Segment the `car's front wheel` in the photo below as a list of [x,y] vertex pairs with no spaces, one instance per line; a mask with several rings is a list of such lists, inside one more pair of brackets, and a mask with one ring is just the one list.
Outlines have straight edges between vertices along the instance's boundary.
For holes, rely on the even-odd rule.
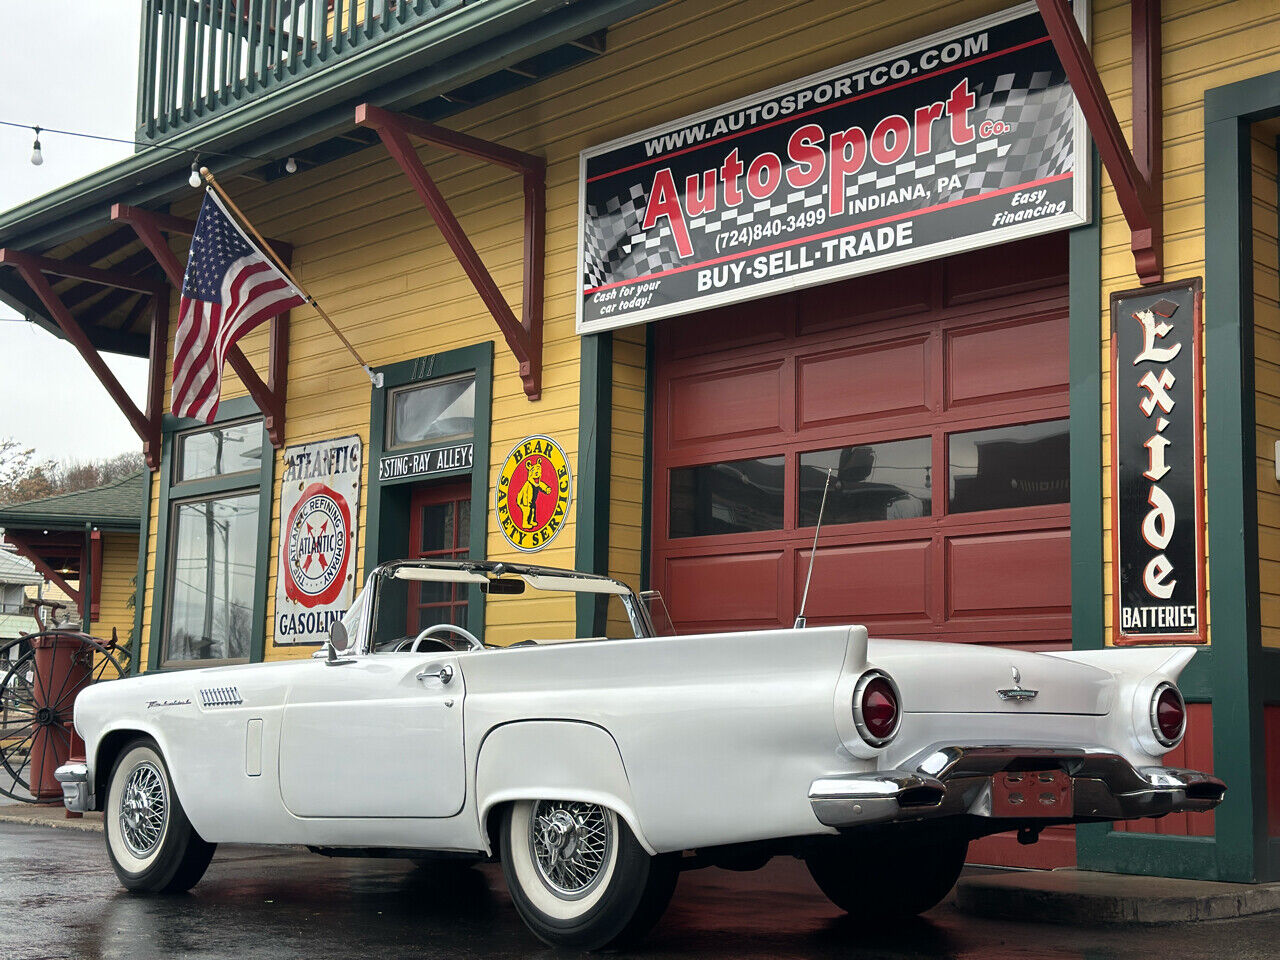
[[945,839],[936,842],[897,844],[882,841],[872,845],[835,840],[812,851],[804,858],[812,877],[824,894],[838,907],[862,921],[877,924],[916,916],[939,903],[953,887],[963,867],[968,847],[968,840]]
[[203,877],[216,847],[199,836],[190,823],[174,788],[167,766],[154,741],[149,738],[138,738],[127,744],[116,761],[109,778],[104,813],[104,831],[109,858],[121,884],[131,891],[145,893],[185,892]]
[[650,856],[642,848],[624,820],[611,809],[591,803],[543,800],[515,802],[504,811],[501,830],[501,855],[506,881],[518,912],[536,936],[552,946],[588,950],[634,942],[650,930],[670,902],[678,874],[678,864],[674,855]]

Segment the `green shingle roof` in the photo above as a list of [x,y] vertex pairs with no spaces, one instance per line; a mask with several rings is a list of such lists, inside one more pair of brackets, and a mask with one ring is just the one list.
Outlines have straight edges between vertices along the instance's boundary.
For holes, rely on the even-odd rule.
[[139,528],[142,505],[147,492],[146,486],[149,476],[145,470],[101,486],[80,491],[65,493],[0,507],[0,527],[24,528],[43,527],[53,528],[82,527],[85,522],[102,528],[124,530]]

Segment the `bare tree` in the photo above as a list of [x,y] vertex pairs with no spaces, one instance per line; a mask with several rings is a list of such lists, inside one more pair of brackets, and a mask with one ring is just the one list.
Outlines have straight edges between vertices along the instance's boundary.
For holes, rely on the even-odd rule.
[[34,448],[24,448],[15,438],[0,439],[0,504],[14,503],[37,498],[57,492],[52,474],[57,466],[51,461],[37,459]]
[[145,469],[145,462],[141,453],[123,453],[98,460],[57,462],[38,458],[34,448],[24,448],[15,438],[0,439],[0,505],[16,503],[65,492],[75,492],[103,485]]

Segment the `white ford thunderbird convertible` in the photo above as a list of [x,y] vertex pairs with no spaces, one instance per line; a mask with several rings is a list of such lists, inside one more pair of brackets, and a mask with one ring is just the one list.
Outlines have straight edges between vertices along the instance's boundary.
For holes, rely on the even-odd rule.
[[[803,858],[822,892],[845,911],[880,921],[926,910],[947,894],[962,867],[970,840],[1006,830],[1031,843],[1046,825],[1128,819],[1215,808],[1226,789],[1219,779],[1159,762],[1184,734],[1186,710],[1175,682],[1194,652],[1182,647],[1040,654],[970,645],[868,639],[865,627],[851,626],[659,637],[639,596],[610,578],[511,563],[409,561],[375,569],[325,651],[311,660],[178,671],[94,685],[78,697],[74,720],[87,754],[58,769],[66,804],[73,811],[104,810],[107,853],[124,887],[139,892],[186,891],[202,877],[217,843],[302,844],[328,856],[405,856],[442,871],[488,858],[500,859],[516,908],[535,934],[551,944],[591,949],[637,938],[656,922],[671,897],[679,870],[711,865],[750,870],[781,854]],[[571,590],[608,599],[615,636],[572,640],[536,635],[507,648],[486,647],[459,624],[419,625],[425,598],[455,582],[492,594]]]

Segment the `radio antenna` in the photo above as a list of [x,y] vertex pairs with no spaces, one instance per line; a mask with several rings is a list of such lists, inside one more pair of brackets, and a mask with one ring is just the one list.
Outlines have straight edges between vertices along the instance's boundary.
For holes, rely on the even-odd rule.
[[806,627],[805,609],[815,560],[819,534],[821,528],[826,499],[832,474],[832,469],[828,468],[818,515],[813,544],[800,609],[793,626],[794,629],[802,629]]

